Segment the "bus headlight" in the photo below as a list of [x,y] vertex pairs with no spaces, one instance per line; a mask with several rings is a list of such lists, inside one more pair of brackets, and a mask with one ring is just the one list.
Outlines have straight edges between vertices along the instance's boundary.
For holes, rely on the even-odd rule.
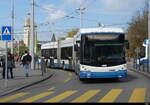
[[121,70],[126,70],[127,68],[127,64],[124,64],[121,68]]
[[88,70],[83,66],[81,66],[81,70]]

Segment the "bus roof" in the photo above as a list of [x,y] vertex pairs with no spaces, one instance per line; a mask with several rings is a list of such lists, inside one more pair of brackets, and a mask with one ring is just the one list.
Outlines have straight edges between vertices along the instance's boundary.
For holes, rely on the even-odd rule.
[[57,48],[57,46],[58,42],[51,42],[43,44],[42,43],[41,49],[51,49],[49,48],[53,49],[51,48]]
[[[65,40],[61,40],[60,42],[60,46],[63,47],[72,47],[73,45],[73,40],[74,42],[73,38],[66,38]],[[41,49],[51,49],[59,47],[58,46],[58,42],[50,42],[48,43],[42,44]]]
[[106,28],[101,27],[97,28],[84,28],[80,29],[80,33],[82,34],[91,33],[124,33],[124,30],[121,28]]

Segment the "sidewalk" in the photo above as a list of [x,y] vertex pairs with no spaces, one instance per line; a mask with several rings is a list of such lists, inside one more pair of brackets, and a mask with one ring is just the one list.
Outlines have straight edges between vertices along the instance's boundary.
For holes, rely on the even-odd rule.
[[46,73],[43,77],[41,71],[42,70],[31,70],[29,74],[29,77],[25,77],[25,74],[23,70],[22,65],[21,66],[18,64],[16,64],[16,68],[13,69],[14,77],[14,79],[9,79],[7,83],[8,83],[7,88],[4,86],[5,81],[6,80],[2,79],[2,68],[0,68],[0,96],[16,91],[24,88],[35,84],[40,83],[40,82],[50,78],[53,74],[53,71],[49,70],[48,69]]
[[138,73],[142,73],[141,74],[146,76],[146,77],[150,78],[150,72],[148,73],[149,72],[145,72],[141,70],[136,70],[133,66],[133,62],[128,62],[127,65],[128,65],[128,69]]

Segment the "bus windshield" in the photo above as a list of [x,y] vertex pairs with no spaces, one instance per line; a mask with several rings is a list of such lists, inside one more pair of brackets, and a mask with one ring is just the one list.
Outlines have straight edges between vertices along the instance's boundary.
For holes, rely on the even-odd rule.
[[116,42],[107,41],[103,41],[93,40],[91,41],[85,41],[82,46],[82,51],[81,60],[81,64],[93,66],[99,67],[106,66],[114,66],[126,63],[125,60],[125,56],[124,43],[119,42],[115,41]]

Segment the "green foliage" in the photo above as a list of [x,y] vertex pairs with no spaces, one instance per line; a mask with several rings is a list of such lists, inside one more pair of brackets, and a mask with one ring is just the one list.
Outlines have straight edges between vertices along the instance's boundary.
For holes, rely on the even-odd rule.
[[38,36],[38,35],[37,31],[36,33],[35,36],[36,34],[35,41],[36,53],[36,54],[34,55],[39,56],[41,55],[40,51],[41,52],[39,48],[38,42],[39,43],[37,36]]
[[62,37],[58,40],[60,41],[65,40],[65,37]]
[[136,48],[141,48],[142,46],[143,41],[146,39],[147,39],[148,35],[148,3],[146,0],[145,5],[145,6],[142,11],[143,12],[137,12],[137,14],[136,14],[132,17],[132,21],[129,24],[129,26],[127,30],[127,38],[129,41],[130,45],[130,49],[128,51],[128,56],[131,57],[135,56],[138,54],[135,51]]
[[29,48],[24,45],[20,46],[19,47],[19,55],[23,55],[26,50],[29,51]]
[[36,56],[41,56],[41,55],[40,45],[39,45],[37,40],[36,47],[37,47],[36,50]]
[[[68,38],[72,38],[77,34],[78,30],[79,29],[73,29],[72,31],[68,32],[67,31],[67,36]],[[67,37],[63,37],[59,38],[59,41],[65,40],[66,38]]]
[[73,36],[76,35],[78,31],[77,29],[73,29],[73,30],[67,33],[68,34],[67,37],[71,38],[75,37]]

